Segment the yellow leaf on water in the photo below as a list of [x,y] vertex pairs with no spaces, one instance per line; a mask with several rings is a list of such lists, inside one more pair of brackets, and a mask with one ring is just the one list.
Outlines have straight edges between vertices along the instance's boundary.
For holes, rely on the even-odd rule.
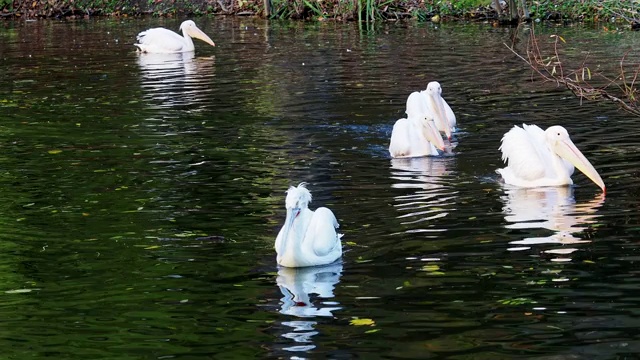
[[146,250],[148,250],[160,248],[160,246],[158,245],[152,245],[154,246],[150,246],[143,248]]
[[380,329],[373,329],[365,331],[365,334],[374,333],[380,331]]
[[62,150],[56,149],[52,149],[54,150],[49,150],[48,153],[53,155],[58,154],[62,152]]
[[422,271],[436,271],[440,269],[441,268],[437,265],[426,265],[421,268]]
[[375,324],[374,320],[366,318],[361,318],[363,319],[357,318],[350,320],[350,325],[359,326],[374,326]]

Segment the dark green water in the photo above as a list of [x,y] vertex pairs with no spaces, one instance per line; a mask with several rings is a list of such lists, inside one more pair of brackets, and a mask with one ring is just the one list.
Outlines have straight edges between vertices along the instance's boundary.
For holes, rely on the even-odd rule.
[[[512,31],[480,25],[385,25],[373,33],[360,33],[354,24],[312,23],[266,23],[255,19],[195,19],[217,44],[216,49],[196,42],[196,57],[139,56],[132,45],[138,32],[155,25],[178,29],[178,19],[5,22],[0,24],[0,309],[2,359],[205,359],[264,358],[633,359],[640,350],[638,273],[640,220],[638,135],[640,122],[608,105],[582,104],[567,92],[531,79],[529,70],[502,45],[511,41]],[[583,174],[574,174],[574,188],[521,191],[502,187],[494,170],[502,165],[498,148],[502,133],[522,121],[545,127],[561,123],[601,174],[608,188],[606,199]],[[308,182],[316,206],[329,206],[339,218],[346,245],[342,264],[296,271],[276,267],[273,243],[284,218],[284,190],[302,181]],[[438,79],[462,129],[454,156],[391,162],[387,150],[392,123],[402,116],[407,95]],[[639,43],[635,33],[603,34],[594,29],[558,29],[570,41],[568,48],[579,58],[583,44],[592,48],[592,59],[611,64]],[[292,294],[310,304],[297,307]]]

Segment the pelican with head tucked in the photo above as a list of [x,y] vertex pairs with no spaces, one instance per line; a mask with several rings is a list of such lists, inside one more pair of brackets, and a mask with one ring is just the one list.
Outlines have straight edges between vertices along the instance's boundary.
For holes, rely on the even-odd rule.
[[503,136],[500,148],[503,160],[508,166],[497,170],[507,184],[522,187],[562,186],[574,184],[571,178],[575,166],[605,192],[605,185],[599,174],[588,160],[572,142],[566,129],[561,126],[552,126],[544,131],[536,125],[529,125],[523,124],[522,128],[515,126]]
[[437,129],[446,135],[450,141],[452,133],[456,131],[456,118],[451,108],[442,97],[442,89],[440,84],[434,80],[428,84],[426,90],[412,93],[407,101],[407,114],[410,115],[415,111],[428,112],[434,120]]
[[389,148],[390,155],[394,158],[403,158],[429,156],[435,156],[439,155],[438,149],[445,151],[444,142],[433,121],[428,114],[420,114],[397,120],[393,127]]
[[393,127],[390,143],[389,150],[391,157],[396,158],[403,158],[429,156],[436,156],[440,154],[437,149],[444,150],[444,143],[436,127],[433,117],[421,100],[421,96],[419,92],[413,92],[407,100],[406,107],[407,118],[398,119]]
[[164,28],[152,28],[142,32],[137,35],[137,39],[138,43],[134,44],[141,52],[154,53],[172,53],[191,52],[195,49],[192,37],[202,40],[212,46],[215,46],[214,42],[203,32],[199,29],[193,21],[188,20],[183,22],[180,26],[183,36]]
[[321,207],[312,212],[308,207],[312,197],[304,182],[295,187],[289,187],[285,202],[287,212],[285,222],[275,241],[275,248],[277,255],[277,264],[288,267],[304,267],[330,264],[340,258],[342,254],[342,245],[341,240],[342,234],[338,234],[336,230],[339,226],[337,220],[332,211],[325,207]]

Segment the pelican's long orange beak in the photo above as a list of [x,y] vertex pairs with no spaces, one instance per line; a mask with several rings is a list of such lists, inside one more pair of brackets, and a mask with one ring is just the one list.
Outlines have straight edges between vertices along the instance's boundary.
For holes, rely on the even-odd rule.
[[567,140],[557,142],[554,147],[554,151],[561,157],[567,160],[583,173],[597,185],[601,188],[603,192],[606,192],[606,187],[600,175],[593,166],[573,143],[570,139],[565,139]]
[[446,135],[449,140],[451,139],[451,129],[448,122],[445,114],[444,105],[440,96],[431,95],[427,95],[427,96],[432,108],[435,110],[433,115],[435,124],[438,129],[443,129]]
[[428,118],[422,119],[422,130],[423,134],[428,141],[441,151],[445,151],[445,145],[441,135],[434,123],[434,121]]
[[215,44],[209,36],[208,36],[202,31],[198,28],[193,28],[193,27],[189,29],[189,34],[191,37],[199,39],[207,43],[212,46],[215,46]]

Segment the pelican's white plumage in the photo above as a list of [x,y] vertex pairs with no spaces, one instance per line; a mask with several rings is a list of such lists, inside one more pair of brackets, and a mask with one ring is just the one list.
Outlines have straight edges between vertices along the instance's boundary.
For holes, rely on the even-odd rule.
[[199,29],[193,21],[189,20],[183,22],[180,26],[183,36],[164,28],[152,28],[142,32],[137,35],[137,39],[138,43],[134,44],[141,52],[156,53],[177,53],[194,51],[195,47],[191,37],[196,38],[204,41],[212,46],[215,46],[214,42],[203,32]]
[[332,211],[325,207],[321,207],[312,212],[308,207],[312,197],[304,182],[295,187],[289,187],[285,202],[287,214],[285,222],[275,241],[275,248],[277,255],[277,264],[288,267],[303,267],[329,264],[340,258],[342,254],[342,244],[340,239],[343,235],[336,232],[339,225]]
[[444,143],[432,120],[423,115],[421,118],[415,117],[404,118],[397,120],[393,127],[389,149],[390,155],[394,158],[420,157],[423,156],[436,156],[440,154],[437,149],[444,150]]
[[410,117],[418,112],[429,114],[434,119],[435,125],[438,130],[446,135],[448,139],[451,139],[451,134],[457,130],[457,123],[455,115],[451,108],[443,98],[441,85],[437,81],[433,81],[428,84],[426,89],[422,91],[412,93],[407,100],[407,115]]
[[406,108],[407,118],[397,120],[393,127],[389,149],[390,155],[394,158],[421,157],[422,156],[436,156],[440,154],[437,149],[444,150],[444,143],[434,123],[433,117],[420,99],[421,96],[419,92],[413,92],[407,100]]
[[522,128],[515,126],[503,136],[500,148],[503,160],[508,166],[497,171],[503,178],[506,184],[523,187],[563,186],[573,184],[571,177],[574,170],[574,166],[580,170],[605,192],[605,185],[597,171],[572,142],[566,129],[561,126],[553,126],[544,131],[536,125],[529,125],[523,124]]

